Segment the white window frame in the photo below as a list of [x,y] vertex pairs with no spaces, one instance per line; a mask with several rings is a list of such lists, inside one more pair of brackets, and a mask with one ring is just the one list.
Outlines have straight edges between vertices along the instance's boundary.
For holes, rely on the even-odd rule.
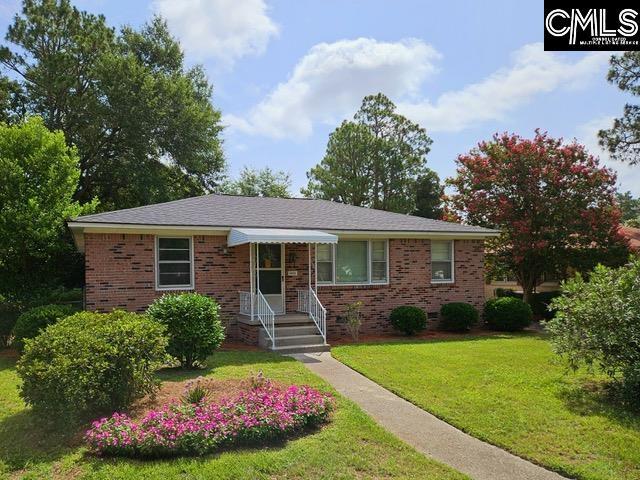
[[[192,236],[157,235],[155,238],[155,258],[154,262],[155,278],[155,287],[156,291],[174,291],[195,290],[195,278],[193,238]],[[181,239],[185,239],[189,240],[189,246],[190,256],[189,260],[190,264],[190,285],[160,285],[159,274],[160,276],[159,243],[160,239],[166,239],[164,238]],[[171,263],[175,261],[165,261],[162,263]],[[185,263],[184,261],[180,261],[177,263]]]
[[[367,243],[367,260],[368,264],[367,273],[367,280],[364,282],[355,282],[345,283],[336,281],[337,253],[337,244],[331,244],[332,280],[330,281],[317,281],[317,285],[320,287],[325,286],[350,286],[383,285],[388,285],[390,280],[389,275],[389,240],[385,238],[375,239],[344,238],[343,241],[359,241]],[[386,276],[386,281],[372,281],[372,248],[371,243],[375,241],[381,241],[385,242]],[[317,244],[314,261],[316,270],[317,273]]]
[[[455,283],[455,240],[435,240],[431,239],[430,242],[430,270],[429,268],[430,282],[433,284],[451,284]],[[433,279],[433,256],[432,254],[433,250],[431,247],[434,242],[449,242],[451,246],[451,257],[450,261],[451,265],[451,279],[442,279],[444,280]]]
[[[329,246],[330,256],[330,261],[324,261],[320,263],[331,263],[331,281],[324,281],[318,280],[315,282],[319,285],[330,285],[334,284],[335,280],[335,248],[333,244],[323,244]],[[315,244],[315,254],[314,258],[315,264],[315,274],[317,280],[318,272],[318,250],[319,244]]]

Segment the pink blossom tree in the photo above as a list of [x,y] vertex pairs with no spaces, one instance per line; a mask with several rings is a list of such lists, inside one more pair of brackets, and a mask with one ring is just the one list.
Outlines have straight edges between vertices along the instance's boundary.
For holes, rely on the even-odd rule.
[[494,135],[491,141],[482,142],[468,153],[457,157],[457,176],[447,182],[455,190],[449,198],[450,213],[470,223],[501,230],[501,236],[489,242],[487,247],[488,273],[511,271],[522,287],[525,301],[530,302],[532,293],[541,282],[544,273],[565,273],[569,267],[579,270],[591,269],[596,263],[617,264],[624,262],[628,254],[627,243],[618,232],[620,212],[615,202],[615,175],[611,170],[599,165],[599,160],[590,154],[578,142],[567,143],[536,130],[534,138],[530,139],[507,133]]

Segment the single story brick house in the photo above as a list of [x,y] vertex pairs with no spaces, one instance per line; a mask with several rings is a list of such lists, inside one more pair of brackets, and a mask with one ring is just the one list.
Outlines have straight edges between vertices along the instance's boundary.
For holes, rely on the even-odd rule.
[[88,310],[106,311],[116,308],[143,312],[154,299],[168,292],[195,291],[210,296],[220,303],[228,337],[282,351],[316,349],[348,334],[342,316],[348,304],[361,300],[363,316],[362,333],[373,334],[390,332],[389,312],[398,305],[415,305],[425,310],[431,320],[436,320],[441,304],[462,300],[480,308],[484,301],[484,238],[498,234],[488,229],[312,199],[246,197],[213,194],[170,202],[79,217],[68,223],[78,248],[85,254],[85,303]]

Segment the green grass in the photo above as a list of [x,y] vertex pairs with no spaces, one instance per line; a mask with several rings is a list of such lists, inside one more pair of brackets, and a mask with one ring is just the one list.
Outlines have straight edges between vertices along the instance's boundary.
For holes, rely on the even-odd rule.
[[615,405],[604,392],[604,379],[582,372],[576,374],[568,373],[552,352],[548,341],[541,336],[525,335],[504,335],[491,337],[472,337],[443,341],[412,341],[335,347],[331,353],[339,360],[420,407],[471,434],[523,457],[572,477],[588,479],[640,479],[640,416]]
[[[331,423],[320,430],[278,446],[262,448],[232,450],[201,458],[181,458],[159,461],[138,461],[122,459],[99,459],[87,454],[84,447],[66,447],[70,432],[44,430],[18,397],[17,390],[18,381],[12,360],[0,357],[0,477],[17,478],[30,478],[155,479],[282,479],[413,478],[458,479],[466,477],[425,457],[401,442],[376,424],[354,404],[341,397],[337,398],[337,408]],[[262,370],[266,376],[283,382],[306,384],[334,393],[322,380],[312,374],[301,364],[291,359],[260,352],[219,352],[212,357],[210,364],[213,368],[204,373],[215,378],[245,378]],[[204,374],[200,371],[192,372],[167,371],[162,374],[164,381],[175,381]]]

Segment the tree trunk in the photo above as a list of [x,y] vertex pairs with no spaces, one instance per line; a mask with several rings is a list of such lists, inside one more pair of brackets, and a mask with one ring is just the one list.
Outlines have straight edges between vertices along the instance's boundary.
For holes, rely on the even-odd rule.
[[532,285],[523,285],[523,301],[528,304],[531,305],[532,299],[533,298],[534,286]]

